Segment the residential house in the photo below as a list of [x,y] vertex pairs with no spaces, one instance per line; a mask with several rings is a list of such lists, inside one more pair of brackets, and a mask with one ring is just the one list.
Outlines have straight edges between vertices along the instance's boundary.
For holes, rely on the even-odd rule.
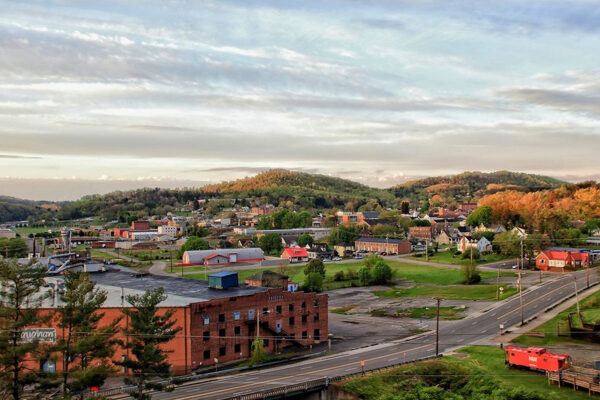
[[351,257],[355,250],[355,248],[353,244],[344,243],[340,243],[334,246],[334,250],[340,258],[341,257]]
[[507,230],[501,225],[486,225],[482,223],[477,227],[475,228],[475,232],[491,232],[495,234],[499,234],[504,232]]
[[299,238],[299,235],[283,235],[285,236],[281,236],[282,245],[284,248],[287,247],[297,247],[299,246],[298,242]]
[[312,245],[308,245],[304,248],[306,248],[310,259],[316,259],[314,258],[323,259],[330,259],[334,256],[334,251],[329,249],[328,245],[325,243],[315,243]]
[[297,247],[292,248],[285,248],[281,254],[281,258],[288,259],[290,263],[301,262],[305,262],[309,260],[309,256],[307,251],[305,248]]
[[491,242],[485,237],[482,236],[477,242],[477,248],[480,254],[485,254],[490,253],[493,251],[493,247]]
[[561,272],[570,270],[571,271],[577,268],[581,268],[587,266],[591,261],[588,253],[565,251],[556,251],[549,250],[540,252],[536,258],[536,268],[544,271]]
[[516,236],[520,238],[525,239],[528,235],[525,229],[520,227],[514,227],[511,231],[511,233],[515,234]]
[[451,239],[449,235],[447,234],[445,230],[442,230],[437,236],[435,239],[435,242],[439,245],[448,245],[451,243]]

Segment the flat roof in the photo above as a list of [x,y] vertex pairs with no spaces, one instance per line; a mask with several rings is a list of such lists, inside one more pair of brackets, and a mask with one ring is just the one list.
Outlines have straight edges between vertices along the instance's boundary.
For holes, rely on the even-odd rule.
[[210,278],[210,276],[219,277],[224,277],[233,275],[237,275],[237,272],[229,271],[224,271],[215,273],[209,275]]
[[162,287],[167,295],[185,299],[190,303],[205,301],[215,299],[249,295],[262,292],[266,292],[268,288],[249,286],[241,283],[239,286],[226,289],[213,289],[209,287],[207,282],[198,280],[163,276],[157,276],[149,274],[140,274],[118,271],[108,271],[101,273],[90,273],[90,279],[96,282],[100,285],[143,291],[154,288]]

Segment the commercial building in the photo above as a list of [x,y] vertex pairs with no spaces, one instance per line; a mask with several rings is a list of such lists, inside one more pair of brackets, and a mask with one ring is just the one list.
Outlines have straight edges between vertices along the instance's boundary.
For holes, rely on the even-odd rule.
[[434,235],[433,232],[433,227],[431,226],[424,227],[422,226],[412,226],[410,227],[409,228],[409,234],[411,239],[417,239],[430,241],[432,240]]
[[261,248],[237,248],[235,249],[225,249],[203,250],[187,251],[183,253],[182,264],[183,266],[204,265],[206,258],[217,255],[228,258],[226,264],[230,264],[244,262],[255,262],[262,261],[265,256]]
[[298,262],[305,262],[309,260],[309,254],[305,248],[297,247],[292,247],[288,248],[285,248],[282,253],[281,258],[288,259],[291,263]]
[[589,262],[591,267],[591,258],[589,253],[583,252],[561,251],[549,250],[540,252],[536,258],[536,268],[544,271],[561,272],[578,268],[587,267]]
[[[278,351],[289,346],[307,346],[315,344],[328,338],[328,298],[326,294],[291,292],[278,288],[256,287],[237,284],[237,273],[226,273],[209,277],[213,287],[203,281],[112,271],[90,275],[100,289],[107,291],[107,300],[99,312],[104,314],[100,322],[100,326],[109,324],[117,318],[122,318],[118,326],[123,329],[129,322],[121,310],[131,305],[125,300],[128,295],[141,294],[147,289],[163,287],[168,298],[158,306],[160,314],[170,310],[174,313],[172,319],[176,321],[175,327],[181,329],[171,341],[163,345],[174,374],[186,374],[201,367],[243,360],[250,355],[252,342],[258,334],[268,352]],[[45,324],[27,327],[27,335],[33,337],[43,337],[46,343],[56,343],[63,333],[56,320],[52,319]],[[39,313],[48,315],[61,305],[59,296],[53,295],[44,301]],[[113,360],[118,361],[130,356],[127,349],[117,347]],[[47,368],[60,371],[62,367],[60,359],[55,364],[50,360],[41,363]],[[47,278],[50,287],[61,287],[62,277]],[[116,337],[126,343],[129,339],[121,331]],[[39,368],[40,362],[32,360],[30,368]]]
[[405,240],[374,238],[368,238],[362,237],[355,241],[355,250],[358,252],[377,252],[397,255],[398,254],[406,254],[411,252],[411,243]]

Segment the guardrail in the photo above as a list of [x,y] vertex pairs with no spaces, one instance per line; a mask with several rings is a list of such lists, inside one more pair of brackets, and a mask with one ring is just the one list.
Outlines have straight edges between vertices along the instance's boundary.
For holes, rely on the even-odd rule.
[[222,400],[259,400],[296,394],[327,388],[329,384],[353,378],[362,376],[367,373],[383,372],[389,370],[408,364],[442,357],[433,355],[409,361],[407,361],[383,367],[371,369],[351,374],[316,379],[302,383],[250,393],[239,394],[231,397],[225,398]]

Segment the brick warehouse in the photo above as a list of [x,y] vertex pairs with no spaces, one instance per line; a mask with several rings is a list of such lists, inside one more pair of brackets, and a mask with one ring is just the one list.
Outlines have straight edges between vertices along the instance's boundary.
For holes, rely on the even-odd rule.
[[355,241],[355,251],[378,252],[385,252],[388,254],[406,254],[410,253],[412,248],[410,242],[404,240],[392,239],[372,238],[362,237]]
[[[170,309],[174,311],[174,318],[181,330],[165,347],[174,374],[185,374],[202,367],[218,364],[228,363],[245,359],[250,355],[252,342],[256,336],[256,321],[260,320],[260,335],[267,351],[272,352],[291,346],[308,346],[328,339],[328,295],[322,294],[284,291],[280,289],[242,285],[223,290],[210,288],[206,282],[194,280],[111,271],[102,273],[90,274],[90,278],[98,283],[98,287],[108,292],[108,300],[99,312],[106,313],[100,324],[108,324],[118,317],[122,316],[121,309],[127,306],[121,295],[140,294],[148,288],[163,287],[168,296],[167,300],[159,305],[163,311]],[[32,334],[47,334],[57,340],[62,334],[55,321],[46,326],[30,327]],[[56,298],[47,300],[40,312],[49,313],[60,304]],[[120,360],[128,355],[124,349],[118,348],[113,359]],[[128,322],[124,317],[119,323],[123,328]],[[58,359],[54,368],[61,370],[61,363]],[[61,278],[47,278],[55,281]],[[117,337],[125,341],[125,336]]]

